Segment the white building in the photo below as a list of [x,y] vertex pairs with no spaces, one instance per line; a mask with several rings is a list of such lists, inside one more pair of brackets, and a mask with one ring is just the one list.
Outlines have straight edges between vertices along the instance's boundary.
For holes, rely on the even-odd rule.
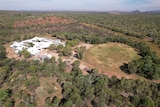
[[64,45],[66,44],[62,42],[58,39],[54,40],[45,38],[35,37],[34,38],[27,40],[25,40],[21,42],[13,42],[13,43],[10,47],[14,49],[16,54],[17,54],[23,50],[24,49],[28,49],[26,50],[32,54],[30,55],[35,55],[39,53],[42,49],[48,48],[51,44],[60,45],[66,46]]

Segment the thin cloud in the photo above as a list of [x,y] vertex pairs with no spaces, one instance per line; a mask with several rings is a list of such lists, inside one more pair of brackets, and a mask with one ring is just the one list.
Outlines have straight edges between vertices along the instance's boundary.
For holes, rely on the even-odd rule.
[[125,0],[127,1],[123,2],[124,4],[135,5],[141,5],[151,3],[149,0]]
[[138,9],[143,10],[149,10],[160,9],[160,0],[0,0],[0,10],[30,10],[32,9],[41,10],[45,9],[43,10],[95,10],[100,11],[117,10],[127,10],[125,11]]

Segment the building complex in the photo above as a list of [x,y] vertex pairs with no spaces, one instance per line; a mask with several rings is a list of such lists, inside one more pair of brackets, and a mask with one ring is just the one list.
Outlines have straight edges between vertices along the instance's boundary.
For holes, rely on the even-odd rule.
[[51,44],[57,45],[61,45],[65,46],[65,43],[62,42],[58,39],[54,40],[46,38],[36,37],[34,37],[34,38],[26,40],[19,42],[13,42],[13,43],[10,47],[14,49],[15,53],[16,54],[17,54],[23,50],[24,49],[26,49],[29,53],[30,51],[30,54],[34,56],[35,55],[39,53],[40,53],[41,50],[44,49],[48,48]]

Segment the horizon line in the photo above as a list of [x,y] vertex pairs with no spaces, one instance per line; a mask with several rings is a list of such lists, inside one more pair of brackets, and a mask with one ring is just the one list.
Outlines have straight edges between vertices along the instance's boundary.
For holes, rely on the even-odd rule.
[[0,11],[12,11],[23,12],[27,11],[25,12],[35,12],[33,11],[38,12],[135,12],[133,11],[142,12],[153,12],[151,11],[156,12],[156,11],[160,12],[160,8],[159,10],[143,10],[145,11],[141,10],[137,10],[139,9],[135,10],[137,9],[133,10],[127,10],[129,11],[125,10],[103,10],[105,11],[101,10],[85,10],[81,9],[77,10],[61,9],[54,9],[56,10],[48,9],[43,9],[45,10],[37,9],[21,9],[23,10],[17,9],[0,9]]

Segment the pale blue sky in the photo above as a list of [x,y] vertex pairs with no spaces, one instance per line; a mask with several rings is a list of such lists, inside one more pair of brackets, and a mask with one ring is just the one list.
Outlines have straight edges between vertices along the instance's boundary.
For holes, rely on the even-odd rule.
[[0,10],[71,10],[75,11],[80,10],[91,10],[102,11],[119,10],[126,11],[139,10],[143,11],[150,10],[160,10],[160,0],[0,0]]

